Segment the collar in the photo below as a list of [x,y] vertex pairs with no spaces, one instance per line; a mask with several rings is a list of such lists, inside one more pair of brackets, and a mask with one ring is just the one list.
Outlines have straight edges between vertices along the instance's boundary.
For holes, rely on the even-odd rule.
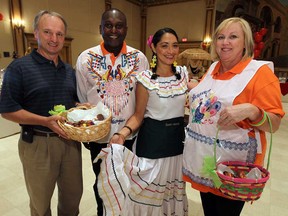
[[[113,55],[115,57],[113,53],[111,53],[105,49],[104,45],[104,41],[103,40],[100,44],[101,48],[101,50],[104,56],[105,55],[110,54],[111,56]],[[120,53],[125,54],[127,54],[127,49],[126,42],[124,41],[120,52],[119,54],[120,56]]]
[[[46,58],[39,53],[38,53],[36,48],[32,50],[31,54],[32,58],[36,60],[39,64],[46,64],[44,63],[48,64],[47,63],[51,64],[52,61],[54,66],[54,62],[53,61]],[[63,67],[65,66],[60,57],[58,55],[58,63],[57,68]]]
[[[249,58],[241,61],[237,64],[231,69],[225,72],[224,74],[228,73],[236,75],[236,74],[240,74],[244,69],[250,62],[252,59],[253,58]],[[210,74],[214,77],[221,76],[219,73],[219,70],[221,65],[221,61],[219,61],[215,67],[212,73]]]
[[[114,54],[107,51],[104,46],[104,41],[102,41],[100,45],[101,46],[101,50],[104,56],[110,54],[110,57],[112,65],[114,65],[116,60],[117,56],[114,56]],[[127,54],[127,48],[126,43],[124,40],[120,53],[119,52],[118,56],[122,54]]]

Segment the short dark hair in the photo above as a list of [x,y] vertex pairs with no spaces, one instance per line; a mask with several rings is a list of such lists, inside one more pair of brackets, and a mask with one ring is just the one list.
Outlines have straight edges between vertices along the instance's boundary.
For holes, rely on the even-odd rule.
[[112,8],[107,10],[102,14],[101,19],[101,24],[102,22],[109,14],[109,13],[117,11],[115,12],[117,12],[122,15],[124,19],[125,25],[127,25],[127,21],[126,16],[122,11],[116,8]]

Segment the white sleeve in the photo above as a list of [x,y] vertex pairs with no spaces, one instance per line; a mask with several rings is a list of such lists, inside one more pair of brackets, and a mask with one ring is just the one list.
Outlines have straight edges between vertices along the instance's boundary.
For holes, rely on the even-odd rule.
[[76,64],[76,76],[77,90],[77,94],[80,102],[83,103],[88,102],[87,96],[88,88],[88,84],[86,76],[87,76],[88,72],[85,66],[85,59],[86,53],[83,52],[78,58]]
[[150,66],[149,67],[149,63],[145,55],[140,51],[140,56],[139,54],[140,58],[140,62],[141,60],[139,71],[140,72],[144,71],[149,70]]

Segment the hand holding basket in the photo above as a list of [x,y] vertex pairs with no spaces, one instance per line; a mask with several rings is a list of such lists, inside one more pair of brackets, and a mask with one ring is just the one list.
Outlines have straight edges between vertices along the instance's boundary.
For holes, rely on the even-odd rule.
[[97,124],[87,125],[84,124],[77,126],[72,125],[67,122],[69,113],[79,110],[86,110],[90,109],[84,106],[79,106],[70,109],[66,112],[62,112],[60,115],[66,118],[66,121],[58,121],[59,126],[62,128],[70,139],[81,142],[88,142],[97,141],[105,137],[110,132],[112,115],[110,111],[111,110],[108,110],[109,114],[103,119],[105,120],[100,120]]
[[[207,169],[212,180],[213,179],[215,187],[219,189],[222,194],[228,198],[243,201],[253,201],[259,199],[262,193],[266,183],[269,180],[270,174],[268,170],[269,166],[272,144],[272,126],[271,121],[269,115],[265,113],[270,126],[270,130],[271,134],[270,139],[270,146],[268,155],[267,168],[262,167],[251,163],[239,161],[224,161],[217,164],[216,157],[216,148],[218,137],[219,128],[214,142],[214,154],[213,158],[209,157],[204,159],[204,173]],[[225,166],[229,169],[235,174],[243,173],[248,174],[252,169],[256,168],[260,170],[261,174],[260,178],[254,179],[238,176],[226,175],[218,170],[217,169],[218,166]]]

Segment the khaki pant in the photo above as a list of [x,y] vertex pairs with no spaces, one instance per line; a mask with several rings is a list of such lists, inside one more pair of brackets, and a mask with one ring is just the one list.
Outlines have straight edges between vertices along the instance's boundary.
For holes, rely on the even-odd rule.
[[79,214],[79,205],[83,190],[82,167],[81,144],[77,142],[56,137],[50,137],[34,136],[34,140],[33,143],[27,143],[20,138],[19,143],[18,141],[19,154],[23,167],[26,186],[30,199],[31,216],[51,216],[50,202],[56,185],[58,186],[58,216],[74,216]]

